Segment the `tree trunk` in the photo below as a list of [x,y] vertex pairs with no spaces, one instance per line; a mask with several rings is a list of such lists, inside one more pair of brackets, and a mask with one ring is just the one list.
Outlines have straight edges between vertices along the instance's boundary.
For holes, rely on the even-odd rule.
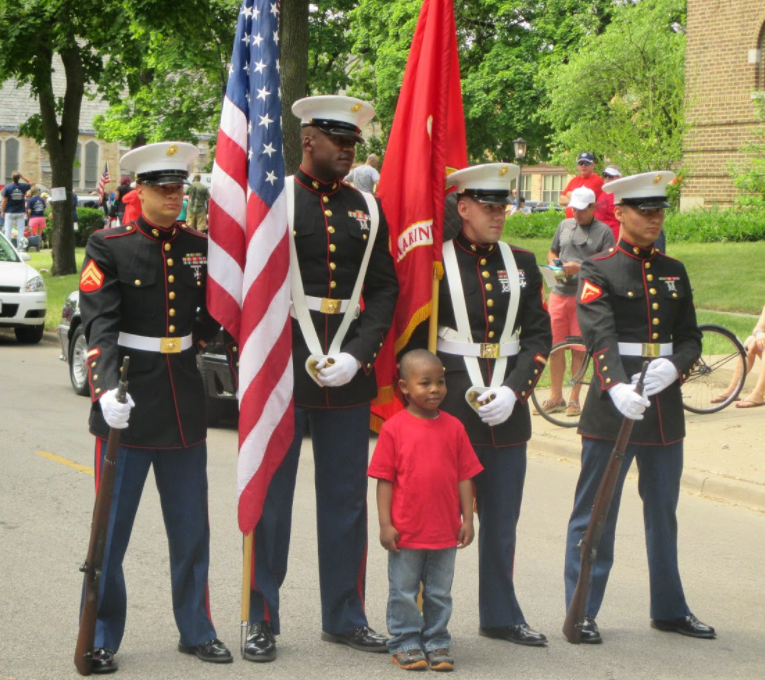
[[280,60],[283,116],[283,142],[286,172],[292,175],[298,168],[302,158],[302,151],[300,139],[300,121],[292,114],[291,109],[294,102],[308,95],[307,83],[309,28],[308,20],[309,10],[309,0],[282,0],[280,34],[281,56]]
[[66,200],[62,202],[52,202],[53,227],[52,250],[53,263],[51,273],[55,277],[78,272],[75,257],[73,222],[73,166],[78,140],[81,105],[84,94],[84,77],[82,61],[77,46],[60,51],[67,80],[60,126],[56,117],[56,102],[51,82],[52,64],[52,51],[48,54],[35,78],[38,88],[43,132],[51,163],[53,187],[64,187],[66,191]]

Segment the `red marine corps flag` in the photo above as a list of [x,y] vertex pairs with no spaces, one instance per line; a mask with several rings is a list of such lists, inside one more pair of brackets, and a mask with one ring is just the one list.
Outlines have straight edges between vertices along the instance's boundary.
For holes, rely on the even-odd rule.
[[374,407],[373,426],[393,414],[397,408],[389,403],[396,377],[395,354],[405,347],[416,327],[431,315],[434,272],[440,280],[443,272],[442,255],[444,208],[447,174],[468,165],[453,0],[424,0],[413,40],[386,152],[378,191],[390,228],[391,247],[401,287],[393,327],[376,366],[380,396],[378,402],[388,402]]

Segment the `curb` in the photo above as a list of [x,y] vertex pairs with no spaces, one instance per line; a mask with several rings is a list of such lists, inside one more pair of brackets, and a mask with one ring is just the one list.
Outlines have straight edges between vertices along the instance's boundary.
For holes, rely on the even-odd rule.
[[[733,478],[713,472],[689,467],[686,465],[683,470],[680,489],[687,493],[719,501],[745,506],[760,512],[765,512],[765,486],[741,479]],[[546,434],[537,434],[529,441],[528,452],[533,455],[539,455],[549,458],[563,459],[576,464],[580,463],[581,449],[578,443],[568,441]],[[637,471],[631,471],[628,477],[637,479]]]

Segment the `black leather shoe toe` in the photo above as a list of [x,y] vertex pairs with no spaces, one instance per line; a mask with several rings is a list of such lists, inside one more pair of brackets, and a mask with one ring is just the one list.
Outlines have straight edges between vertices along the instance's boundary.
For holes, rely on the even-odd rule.
[[546,636],[530,628],[527,624],[523,623],[518,625],[489,628],[480,628],[478,633],[482,636],[497,639],[501,639],[525,646],[542,646],[546,644],[547,640]]
[[687,616],[671,620],[653,620],[651,624],[654,629],[666,632],[676,632],[682,635],[705,639],[712,639],[716,637],[716,633],[714,628],[701,622],[692,614]]
[[212,663],[231,663],[233,658],[230,652],[224,643],[216,638],[198,645],[186,646],[179,644],[178,648],[180,652],[187,654],[196,655],[201,661]]
[[244,649],[244,659],[255,662],[270,662],[276,659],[276,641],[269,621],[261,621],[250,626]]
[[343,644],[360,651],[382,653],[387,652],[387,636],[377,633],[368,626],[362,626],[354,630],[343,634],[333,634],[325,632],[320,633],[322,640]]
[[95,674],[103,674],[115,672],[118,668],[115,658],[115,652],[110,649],[102,648],[94,648],[92,656],[92,663],[91,672]]
[[581,626],[581,637],[580,642],[584,644],[599,644],[603,642],[596,622],[593,617],[586,616]]

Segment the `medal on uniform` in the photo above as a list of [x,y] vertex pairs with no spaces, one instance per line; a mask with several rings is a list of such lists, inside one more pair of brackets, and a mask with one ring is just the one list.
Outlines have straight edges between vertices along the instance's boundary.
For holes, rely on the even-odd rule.
[[495,399],[495,395],[491,394],[488,398],[482,401],[478,399],[488,388],[481,386],[472,386],[466,392],[465,397],[468,404],[478,413],[479,408],[489,403]]
[[313,380],[321,387],[325,387],[319,378],[320,369],[318,368],[318,364],[323,360],[325,360],[325,366],[330,366],[334,364],[334,359],[321,355],[310,355],[306,361],[305,366],[306,370]]

